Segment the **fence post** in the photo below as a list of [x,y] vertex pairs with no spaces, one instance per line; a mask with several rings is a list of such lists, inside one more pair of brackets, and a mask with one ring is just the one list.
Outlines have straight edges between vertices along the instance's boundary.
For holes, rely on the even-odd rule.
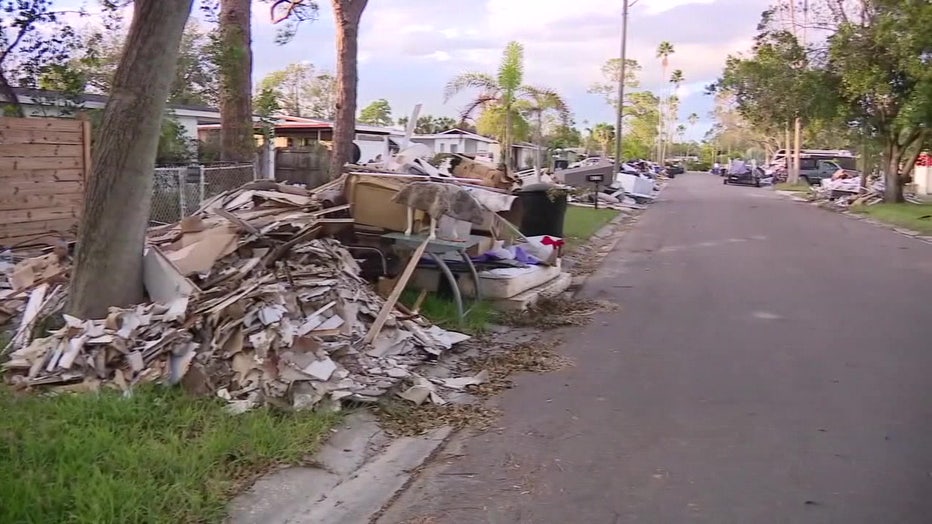
[[205,199],[205,168],[203,164],[199,164],[198,169],[199,167],[199,206]]
[[179,217],[178,222],[185,218],[185,195],[187,174],[186,170],[175,170],[177,177],[179,200]]

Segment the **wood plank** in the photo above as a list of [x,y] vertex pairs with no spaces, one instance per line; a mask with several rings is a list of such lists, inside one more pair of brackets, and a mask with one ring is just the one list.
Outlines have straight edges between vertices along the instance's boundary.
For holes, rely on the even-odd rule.
[[36,130],[8,130],[0,129],[0,144],[56,144],[79,145],[83,144],[83,133],[70,131]]
[[86,184],[91,180],[92,168],[92,157],[91,153],[92,133],[91,121],[86,118],[82,121],[83,143],[83,162],[84,180]]
[[77,205],[83,205],[84,194],[79,193],[71,193],[67,194],[11,195],[4,196],[0,195],[0,211],[36,209],[46,208],[69,207]]
[[15,183],[64,182],[66,181],[77,182],[84,180],[84,174],[82,170],[78,168],[71,168],[69,169],[27,170],[0,170],[0,189],[3,185]]
[[79,158],[83,163],[83,145],[77,145],[34,144],[0,144],[0,157],[13,158],[43,158],[48,157]]
[[83,193],[84,187],[83,182],[63,181],[65,182],[49,182],[35,183],[27,182],[10,184],[6,183],[0,184],[0,197],[7,196],[41,195],[52,194],[62,194]]
[[53,158],[5,158],[0,155],[0,170],[13,169],[29,170],[48,169],[58,169],[83,168],[83,160],[82,156]]
[[10,210],[0,211],[0,223],[12,225],[25,223],[42,222],[53,220],[66,219],[72,218],[76,221],[80,213],[80,206],[72,205],[64,206],[49,208],[30,209]]
[[56,232],[68,232],[69,230],[77,227],[78,220],[74,218],[62,218],[60,219],[11,224],[7,224],[0,222],[0,238],[11,236],[23,236],[37,234],[42,234]]
[[71,240],[75,238],[75,234],[67,233],[63,234],[57,233],[35,233],[15,236],[9,236],[5,237],[0,234],[0,245],[8,247],[19,247],[35,245],[57,245],[62,239],[67,240]]
[[0,117],[0,129],[5,130],[38,130],[59,131],[82,132],[83,128],[83,122],[72,118],[28,118],[6,117]]

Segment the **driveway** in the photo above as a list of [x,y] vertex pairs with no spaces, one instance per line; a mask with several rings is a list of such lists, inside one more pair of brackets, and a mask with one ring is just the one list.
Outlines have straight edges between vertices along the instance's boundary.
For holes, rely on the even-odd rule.
[[932,246],[878,227],[780,198],[769,190],[722,185],[720,177],[695,173],[677,177],[587,283],[584,294],[619,304],[617,311],[602,313],[587,327],[564,331],[562,351],[576,364],[556,373],[519,376],[515,388],[495,399],[504,414],[497,428],[479,435],[464,433],[455,438],[381,518],[379,523],[680,523],[927,523],[932,516]]

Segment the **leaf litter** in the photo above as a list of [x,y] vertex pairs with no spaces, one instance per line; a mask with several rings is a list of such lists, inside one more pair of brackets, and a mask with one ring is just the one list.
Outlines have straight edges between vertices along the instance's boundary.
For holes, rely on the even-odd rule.
[[546,330],[572,326],[583,326],[588,324],[595,313],[618,310],[619,305],[608,301],[576,298],[551,297],[543,299],[527,310],[501,314],[500,322],[513,327],[533,327]]
[[[464,359],[459,371],[467,374],[484,372],[489,379],[480,384],[467,386],[465,390],[476,397],[485,399],[513,386],[512,375],[522,372],[541,373],[556,371],[572,365],[572,360],[559,354],[555,349],[562,341],[558,339],[546,339],[540,337],[526,343],[503,345],[494,353]],[[500,411],[484,405],[479,401],[464,403],[448,402],[444,404],[426,403],[418,406],[407,402],[391,399],[379,403],[376,411],[381,420],[382,426],[388,433],[398,436],[413,436],[422,434],[432,429],[448,425],[458,430],[468,427],[481,431],[488,430],[500,415]]]

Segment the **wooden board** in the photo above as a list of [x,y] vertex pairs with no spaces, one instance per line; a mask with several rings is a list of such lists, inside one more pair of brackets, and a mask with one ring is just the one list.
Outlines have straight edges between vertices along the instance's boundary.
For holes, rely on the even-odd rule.
[[22,236],[42,234],[57,232],[66,233],[77,226],[77,221],[71,217],[51,220],[37,221],[26,223],[7,224],[0,221],[0,238],[16,236]]
[[6,184],[17,183],[43,183],[66,182],[80,182],[84,180],[84,169],[76,168],[69,169],[26,170],[0,170],[0,187]]
[[71,131],[37,130],[33,129],[19,130],[0,129],[0,144],[50,144],[83,145],[83,133]]
[[31,158],[9,157],[0,156],[0,170],[11,169],[27,170],[48,169],[56,169],[83,168],[83,159],[81,156],[67,157],[43,157]]
[[0,195],[0,212],[14,210],[20,210],[67,207],[83,205],[84,194],[80,191],[75,193],[57,194],[4,195]]
[[76,205],[65,206],[50,208],[29,209],[0,211],[0,223],[5,224],[17,224],[58,220],[65,219],[75,219],[73,223],[77,223],[77,219],[80,212],[80,206]]
[[84,182],[76,181],[63,181],[61,182],[22,182],[6,183],[0,184],[0,198],[7,196],[21,196],[34,195],[84,193]]
[[35,144],[8,144],[0,143],[0,157],[11,158],[43,158],[47,157],[77,159],[83,161],[83,146],[79,144],[75,145]]
[[33,239],[73,238],[82,212],[86,185],[90,172],[90,123],[85,120],[61,118],[24,118],[0,117],[0,245],[12,245]]
[[0,117],[0,130],[9,130],[13,131],[22,130],[37,130],[58,131],[83,132],[83,121],[71,118],[28,118],[6,117]]

